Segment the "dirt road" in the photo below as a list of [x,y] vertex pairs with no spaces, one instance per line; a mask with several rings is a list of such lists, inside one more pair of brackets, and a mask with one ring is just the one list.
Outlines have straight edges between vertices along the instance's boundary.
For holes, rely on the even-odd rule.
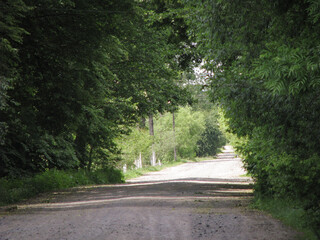
[[252,195],[252,190],[250,184],[250,178],[239,177],[244,174],[240,159],[235,158],[232,150],[228,149],[215,160],[193,163],[188,163],[161,171],[148,174],[139,178],[130,180],[127,184],[80,188],[54,193],[38,199],[27,205],[19,205],[16,212],[0,216],[0,239],[19,240],[53,239],[114,240],[126,239],[131,240],[171,239],[176,240],[206,239],[219,240],[245,240],[258,239],[274,240],[278,239],[289,240],[295,239],[296,233],[284,226],[279,222],[264,214],[247,208],[248,203]]

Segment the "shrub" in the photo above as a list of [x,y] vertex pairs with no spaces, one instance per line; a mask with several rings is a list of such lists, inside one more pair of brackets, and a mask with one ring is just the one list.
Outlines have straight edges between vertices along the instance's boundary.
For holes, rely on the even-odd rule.
[[305,210],[305,215],[306,221],[319,236],[320,222],[320,190],[319,186],[320,182],[320,159],[319,155],[314,153],[306,154],[305,150],[300,148],[292,149],[286,152],[280,142],[273,139],[266,140],[266,135],[261,136],[264,130],[260,128],[245,144],[237,148],[241,153],[244,159],[245,166],[248,171],[256,181],[255,186],[256,193],[262,197],[285,198],[289,198],[299,202],[301,207]]
[[197,156],[200,157],[215,156],[217,153],[218,149],[225,145],[226,144],[226,140],[222,133],[216,124],[210,122],[206,122],[205,129],[203,133],[201,134],[201,138],[197,143]]
[[124,182],[124,176],[121,171],[112,167],[102,169],[92,172],[88,172],[83,170],[75,171],[67,171],[52,169],[53,170],[48,170],[42,173],[39,173],[34,176],[29,178],[19,179],[0,179],[0,205],[9,204],[20,201],[24,199],[29,198],[36,195],[40,193],[47,192],[54,190],[63,189],[81,185],[96,184],[119,183]]

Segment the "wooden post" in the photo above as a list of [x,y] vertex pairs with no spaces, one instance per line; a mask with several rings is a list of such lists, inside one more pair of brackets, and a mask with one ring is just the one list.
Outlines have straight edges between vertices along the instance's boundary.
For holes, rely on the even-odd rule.
[[173,119],[173,134],[174,148],[174,161],[178,160],[177,159],[176,144],[175,129],[175,116],[174,112],[172,113]]
[[151,165],[151,166],[155,166],[156,164],[156,156],[154,148],[154,131],[153,116],[151,113],[149,116],[149,133],[152,138],[153,143],[152,144],[152,153],[150,161]]
[[138,168],[142,168],[142,154],[140,151],[138,161]]

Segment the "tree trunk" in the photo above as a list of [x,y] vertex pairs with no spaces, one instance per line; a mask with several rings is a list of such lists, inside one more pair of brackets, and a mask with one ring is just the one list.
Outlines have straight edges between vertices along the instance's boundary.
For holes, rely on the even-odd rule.
[[93,148],[94,147],[90,146],[90,151],[89,155],[88,164],[87,168],[90,173],[91,170],[92,162],[92,158]]
[[76,134],[76,139],[75,137],[74,143],[76,151],[76,155],[80,163],[80,167],[81,169],[85,169],[88,163],[87,160],[88,160],[87,158],[86,143],[83,132],[82,133],[81,128],[79,128]]
[[154,136],[154,127],[153,120],[153,116],[151,113],[149,116],[149,132],[150,136]]
[[142,117],[139,123],[139,128],[141,129],[145,129],[146,127],[146,118]]

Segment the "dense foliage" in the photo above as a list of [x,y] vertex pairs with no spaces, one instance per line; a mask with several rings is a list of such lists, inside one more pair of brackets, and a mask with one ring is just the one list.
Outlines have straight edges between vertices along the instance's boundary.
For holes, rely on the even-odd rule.
[[[171,41],[175,27],[166,22],[159,25],[158,15],[165,11],[165,4],[160,1],[145,2],[126,0],[121,1],[47,0],[43,1],[27,0],[5,0],[0,2],[0,30],[1,34],[0,51],[0,177],[16,177],[33,174],[50,169],[82,169],[103,168],[112,165],[117,159],[118,149],[114,140],[120,135],[126,133],[129,127],[137,122],[139,118],[155,112],[168,110],[168,100],[174,105],[185,104],[189,99],[187,92],[175,84],[181,64],[177,57],[184,54],[183,46],[188,46],[183,37],[183,32]],[[166,19],[179,18],[167,15]]]
[[171,160],[173,159],[173,146],[176,146],[178,158],[187,158],[191,159],[196,157],[197,142],[200,138],[205,126],[205,121],[204,114],[199,111],[194,111],[189,107],[179,109],[175,114],[175,134],[173,134],[172,125],[172,114],[167,114],[158,118],[156,122],[155,131],[157,133],[155,136],[157,140],[157,148],[159,153],[162,157],[162,159]]
[[118,141],[118,143],[122,150],[122,161],[119,163],[122,165],[126,164],[129,169],[136,167],[136,161],[141,156],[142,166],[148,166],[150,163],[150,158],[152,147],[154,148],[158,161],[163,162],[174,162],[174,148],[176,148],[177,159],[195,159],[196,156],[200,157],[209,156],[214,157],[220,148],[225,145],[226,141],[218,125],[218,116],[211,111],[207,112],[196,108],[196,103],[194,107],[181,107],[174,113],[175,117],[175,131],[173,131],[173,114],[169,112],[155,117],[155,129],[154,142],[147,129],[142,128],[134,128],[129,135],[121,137]]
[[220,103],[224,110],[231,130],[239,136],[244,138],[245,142],[238,149],[243,155],[247,169],[256,180],[257,193],[275,196],[285,196],[300,200],[308,212],[310,220],[315,230],[319,235],[320,223],[320,181],[320,150],[319,146],[320,138],[320,100],[319,96],[320,76],[320,40],[319,36],[320,28],[320,5],[318,0],[264,1],[242,0],[231,1],[219,0],[193,1],[184,0],[187,5],[186,12],[191,26],[190,33],[196,35],[199,50],[205,59],[205,67],[211,75],[210,82],[212,100]]
[[[176,112],[179,105],[183,105],[190,101],[186,89],[177,84],[177,79],[181,78],[181,70],[200,62],[200,55],[207,71],[208,86],[201,86],[210,92],[211,100],[219,104],[223,110],[231,131],[244,140],[237,150],[243,155],[246,167],[256,181],[256,193],[274,197],[289,197],[300,201],[309,215],[308,219],[319,236],[320,222],[320,120],[320,64],[320,0],[261,1],[247,0],[205,0],[201,1],[181,0],[172,1],[162,0],[145,1],[117,0],[102,1],[68,0],[2,0],[0,7],[0,177],[16,177],[38,173],[51,174],[50,169],[108,169],[119,157],[116,141],[141,119],[158,112]],[[145,130],[135,130],[121,144],[130,156],[149,151],[149,144],[164,144],[157,149],[164,159],[169,159],[168,147],[176,146],[181,157],[207,154],[211,146],[207,146],[208,140],[221,141],[216,122],[206,115],[184,108],[177,113],[177,129],[173,137],[170,113],[159,119],[158,130],[168,134],[150,140]],[[139,150],[129,147],[138,138]]]
[[214,156],[217,154],[219,149],[227,143],[226,137],[224,135],[221,131],[219,126],[218,125],[217,118],[213,118],[213,117],[217,117],[211,112],[211,116],[206,116],[208,117],[205,122],[205,126],[204,130],[201,134],[200,138],[197,142],[197,148],[196,150],[197,156],[201,157]]
[[44,172],[38,173],[31,177],[27,177],[16,179],[0,179],[0,206],[17,202],[28,198],[33,197],[40,193],[43,193],[56,190],[69,188],[79,186],[97,184],[101,184],[120,183],[124,182],[124,177],[123,173],[119,170],[114,168],[105,168],[94,171],[89,172],[84,170],[74,171],[70,171],[52,169]]

